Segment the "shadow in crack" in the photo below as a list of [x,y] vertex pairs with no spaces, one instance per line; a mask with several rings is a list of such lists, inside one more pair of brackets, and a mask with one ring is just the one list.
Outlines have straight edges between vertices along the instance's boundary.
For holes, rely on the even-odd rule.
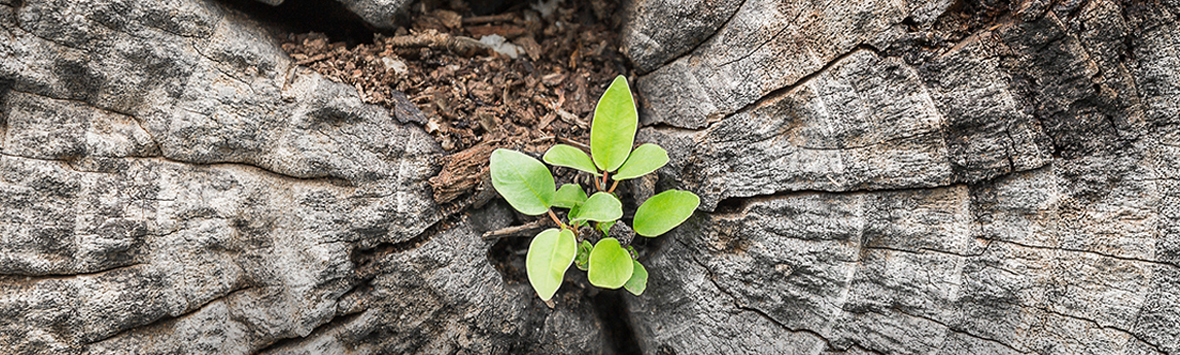
[[[612,290],[599,289],[590,285],[584,272],[571,265],[567,271],[565,281],[558,292],[557,298],[585,300],[594,305],[591,311],[601,324],[608,354],[628,355],[642,353],[627,312],[626,298],[631,297],[624,289]],[[525,260],[532,237],[506,237],[498,240],[488,249],[488,257],[491,263],[500,274],[506,283],[524,285],[529,283],[526,271]],[[658,248],[660,243],[653,243],[645,238],[640,238],[639,245],[647,245],[652,248]],[[558,301],[556,307],[565,308],[571,305],[568,301]],[[499,202],[488,206],[507,208],[504,203]],[[537,306],[544,307],[538,301]]]
[[604,333],[616,355],[637,355],[642,353],[637,339],[627,314],[627,307],[626,303],[627,291],[621,290],[604,290],[591,297],[597,315],[604,326]]
[[531,238],[517,237],[512,237],[508,238],[502,238],[495,243],[488,251],[488,257],[494,267],[501,275],[506,283],[511,284],[523,283],[528,284],[528,280],[525,268],[525,259]]
[[343,41],[350,47],[363,43],[372,43],[374,34],[380,30],[369,27],[361,18],[350,11],[341,2],[330,0],[286,0],[276,7],[254,0],[216,0],[228,7],[246,14],[251,18],[283,33],[276,33],[275,36],[284,36],[288,33],[300,33],[317,32],[326,34],[331,42]]

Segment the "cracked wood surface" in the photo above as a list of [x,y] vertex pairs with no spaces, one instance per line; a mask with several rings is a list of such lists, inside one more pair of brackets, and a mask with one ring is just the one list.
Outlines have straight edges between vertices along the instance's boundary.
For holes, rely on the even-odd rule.
[[[526,285],[505,282],[491,267],[481,233],[507,226],[511,218],[504,206],[488,207],[479,221],[435,228],[449,215],[433,202],[427,180],[437,172],[441,149],[420,128],[399,123],[388,111],[361,103],[355,90],[295,65],[263,27],[213,1],[192,0],[168,2],[38,0],[0,3],[0,143],[0,354],[151,354],[350,353],[449,352],[460,348],[481,353],[562,352],[567,348],[601,354],[601,333],[584,297],[565,296],[576,308],[550,314],[525,313],[538,307]],[[578,330],[559,342],[537,347],[538,339],[554,339],[550,334]],[[388,245],[410,249],[390,256],[378,252]]]
[[[650,274],[645,295],[626,298],[628,316],[644,354],[781,353],[822,354],[1180,354],[1180,69],[1179,3],[1129,1],[878,1],[842,2],[637,0],[627,3],[621,29],[623,50],[635,65],[643,123],[638,141],[661,143],[673,157],[657,180],[623,188],[636,197],[675,186],[701,195],[701,212],[641,251]],[[277,47],[269,31],[213,1],[0,0],[0,352],[24,354],[218,353],[259,354],[498,353],[612,353],[604,323],[586,291],[564,287],[551,310],[505,265],[492,265],[490,232],[521,224],[502,200],[468,211],[445,211],[430,199],[441,152],[419,128],[399,123],[391,113],[361,103],[355,91],[300,68]],[[380,7],[404,1],[352,1]]]
[[[644,354],[719,353],[1178,354],[1180,349],[1177,253],[1180,249],[1178,137],[1180,81],[1176,3],[1092,1],[1068,2],[1023,1],[988,9],[979,3],[816,4],[750,0],[726,23],[704,43],[685,54],[670,50],[631,58],[658,67],[637,79],[648,125],[638,139],[667,146],[673,162],[660,171],[661,185],[679,185],[702,195],[701,211],[643,260],[649,269],[649,291],[629,304]],[[630,18],[627,31],[660,35],[662,23],[678,14]],[[824,21],[781,21],[795,13],[824,17]],[[659,50],[634,38],[628,45]],[[712,2],[696,1],[678,7],[706,6]],[[856,31],[824,32],[856,25]],[[641,9],[661,2],[639,1]]]

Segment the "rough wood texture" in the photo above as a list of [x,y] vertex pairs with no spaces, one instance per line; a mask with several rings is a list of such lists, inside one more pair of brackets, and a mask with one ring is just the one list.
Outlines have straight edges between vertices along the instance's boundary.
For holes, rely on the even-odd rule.
[[[645,354],[745,353],[1022,354],[1180,354],[1180,258],[1180,145],[1180,57],[1175,49],[1180,42],[1176,2],[1047,1],[954,3],[790,2],[746,0],[732,18],[696,48],[661,66],[638,79],[647,127],[639,139],[666,145],[675,164],[661,170],[661,185],[677,184],[702,195],[702,210],[687,225],[673,231],[647,259],[650,281],[645,297],[630,298],[631,317]],[[663,33],[662,21],[677,18],[674,12],[659,19],[634,20],[625,27],[634,32]],[[662,61],[649,54],[632,58],[640,68]]]
[[213,1],[0,0],[0,354],[159,354],[612,353],[619,336],[618,313],[628,319],[643,354],[1026,354],[1180,354],[1180,5],[1179,1],[769,1],[634,0],[623,5],[622,46],[634,64],[644,124],[637,141],[661,143],[673,159],[655,178],[626,183],[620,190],[639,200],[673,186],[700,194],[702,208],[683,226],[639,248],[650,277],[643,297],[625,296],[625,310],[594,304],[615,297],[580,289],[575,275],[558,293],[554,309],[536,299],[519,270],[524,257],[510,252],[527,239],[508,237],[523,223],[501,200],[464,211],[444,211],[431,196],[464,196],[482,170],[436,177],[443,163],[469,167],[487,152],[474,149],[446,160],[432,138],[404,117],[419,117],[409,106],[393,113],[361,102],[355,90],[298,67],[259,25]]
[[[399,22],[398,20],[403,18],[407,15],[408,9],[412,2],[411,0],[335,0],[360,18],[366,23],[372,27],[389,30],[396,28]],[[256,1],[274,6],[277,6],[285,2],[285,0],[256,0]]]
[[506,227],[514,218],[501,203],[470,214],[446,218],[432,199],[427,180],[437,172],[441,148],[419,127],[399,123],[389,111],[361,103],[355,90],[296,66],[264,29],[213,1],[196,0],[160,2],[34,0],[0,4],[0,354],[305,354],[454,353],[602,353],[605,341],[585,295],[560,295],[564,308],[549,312],[525,283],[505,280],[492,265],[482,233]]

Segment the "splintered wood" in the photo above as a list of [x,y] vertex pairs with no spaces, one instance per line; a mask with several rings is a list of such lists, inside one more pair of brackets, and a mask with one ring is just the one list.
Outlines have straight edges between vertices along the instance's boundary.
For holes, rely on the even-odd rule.
[[479,145],[460,152],[443,157],[442,162],[443,167],[439,174],[429,180],[436,202],[445,203],[452,201],[464,195],[474,189],[488,174],[489,168],[488,164],[489,158],[494,149],[491,145]]

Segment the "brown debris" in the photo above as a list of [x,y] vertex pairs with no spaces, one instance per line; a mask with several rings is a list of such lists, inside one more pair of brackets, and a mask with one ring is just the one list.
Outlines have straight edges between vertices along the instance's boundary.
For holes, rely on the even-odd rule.
[[517,18],[516,13],[506,13],[502,14],[483,16],[477,16],[465,18],[462,19],[462,24],[467,25],[477,25],[489,23],[506,22],[514,22]]
[[425,47],[437,49],[443,49],[458,53],[464,56],[469,56],[481,51],[487,54],[491,54],[491,48],[487,45],[469,37],[459,36],[454,36],[444,33],[439,33],[432,31],[410,35],[398,36],[386,39],[385,45],[390,47],[397,48]]
[[[615,76],[627,74],[625,62],[617,50],[617,37],[605,20],[599,20],[590,4],[569,1],[546,19],[524,6],[506,13],[473,17],[461,2],[449,1],[450,7],[429,9],[429,5],[415,6],[409,29],[399,29],[392,38],[378,34],[372,43],[358,45],[351,48],[317,33],[291,35],[283,46],[297,63],[307,66],[333,80],[357,87],[363,101],[387,107],[400,122],[419,124],[453,155],[442,158],[443,170],[430,181],[438,203],[457,201],[478,189],[486,172],[488,155],[496,148],[503,147],[537,153],[546,150],[557,140],[588,142],[589,123],[596,100]],[[490,47],[478,41],[481,35],[497,34],[508,39],[523,52],[516,60],[491,51]]]
[[429,183],[432,187],[435,201],[439,203],[446,203],[454,200],[470,191],[474,188],[488,171],[488,160],[494,149],[491,145],[484,144],[444,157],[442,171],[436,176],[429,179]]
[[511,39],[518,37],[526,33],[526,29],[522,27],[510,25],[482,25],[484,26],[467,27],[466,30],[474,37],[480,37],[493,34],[497,34],[506,38]]

